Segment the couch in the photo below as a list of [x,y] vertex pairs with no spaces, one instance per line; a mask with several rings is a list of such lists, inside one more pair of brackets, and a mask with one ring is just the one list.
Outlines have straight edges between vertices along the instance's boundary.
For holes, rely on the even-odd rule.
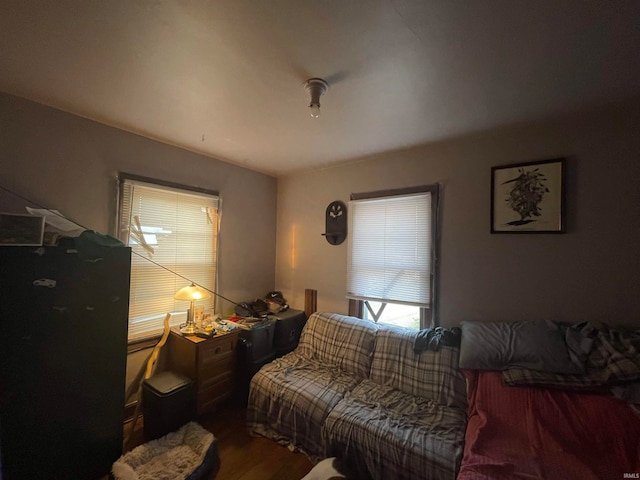
[[266,436],[294,450],[305,452],[313,461],[337,455],[354,469],[358,478],[389,479],[455,479],[462,458],[467,417],[467,409],[465,377],[458,367],[459,350],[457,346],[440,344],[435,348],[417,348],[417,332],[397,327],[379,325],[353,317],[328,313],[314,313],[307,322],[296,350],[263,367],[251,380],[247,414],[247,422],[250,434]]
[[[335,314],[317,313],[310,317],[297,350],[266,366],[255,376],[250,386],[248,421],[250,433],[266,436],[308,455],[312,461],[334,456],[354,471],[351,479],[428,479],[453,478],[471,480],[640,478],[640,330],[616,329],[594,321],[570,325],[549,321],[461,322],[460,328],[414,332]],[[433,342],[432,332],[446,334],[459,331],[458,342]]]

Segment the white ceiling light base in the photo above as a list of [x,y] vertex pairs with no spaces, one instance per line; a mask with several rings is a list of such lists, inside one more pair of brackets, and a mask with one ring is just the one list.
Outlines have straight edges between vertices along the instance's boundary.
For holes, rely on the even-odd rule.
[[329,84],[324,80],[320,78],[309,78],[304,84],[305,90],[309,93],[311,100],[309,105],[311,117],[316,118],[320,117],[320,97],[329,89]]

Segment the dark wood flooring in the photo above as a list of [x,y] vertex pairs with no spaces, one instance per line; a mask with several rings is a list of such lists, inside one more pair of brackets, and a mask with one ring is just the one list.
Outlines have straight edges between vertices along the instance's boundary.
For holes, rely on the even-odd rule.
[[[201,425],[214,434],[218,441],[218,448],[221,465],[215,480],[299,480],[311,470],[312,465],[305,455],[300,453],[294,453],[273,441],[262,437],[252,437],[248,435],[245,424],[246,408],[230,403],[221,408],[218,412],[201,416],[198,421]],[[141,418],[137,423],[131,445],[140,445],[143,441],[143,419]],[[129,432],[130,424],[125,424],[125,438]],[[99,480],[107,480],[107,476]]]

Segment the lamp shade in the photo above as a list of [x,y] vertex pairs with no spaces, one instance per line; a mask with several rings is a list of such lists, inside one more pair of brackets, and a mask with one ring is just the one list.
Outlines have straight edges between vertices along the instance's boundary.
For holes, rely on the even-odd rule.
[[201,287],[192,284],[179,290],[174,296],[174,300],[193,301],[202,300],[210,298],[211,296],[209,292]]

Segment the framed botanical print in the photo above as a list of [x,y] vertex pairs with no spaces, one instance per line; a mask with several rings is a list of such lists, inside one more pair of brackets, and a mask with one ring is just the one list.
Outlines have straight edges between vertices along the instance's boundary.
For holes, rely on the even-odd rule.
[[492,167],[491,172],[491,233],[564,233],[565,229],[565,158],[554,159]]

